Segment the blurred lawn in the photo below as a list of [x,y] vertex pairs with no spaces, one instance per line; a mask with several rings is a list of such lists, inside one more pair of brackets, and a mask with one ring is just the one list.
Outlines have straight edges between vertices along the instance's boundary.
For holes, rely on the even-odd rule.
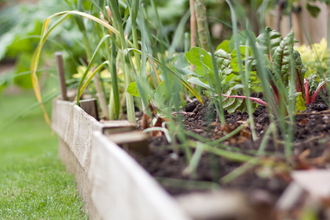
[[[65,172],[65,168],[58,158],[58,154],[57,150],[58,144],[56,136],[45,122],[43,118],[41,110],[37,108],[21,119],[11,124],[4,132],[0,133],[0,219],[88,219],[82,210],[83,203],[77,193],[75,183],[73,177]],[[14,117],[25,109],[36,102],[32,92],[24,92],[21,94],[13,94],[0,97],[0,130]],[[49,104],[46,108],[50,109]]]

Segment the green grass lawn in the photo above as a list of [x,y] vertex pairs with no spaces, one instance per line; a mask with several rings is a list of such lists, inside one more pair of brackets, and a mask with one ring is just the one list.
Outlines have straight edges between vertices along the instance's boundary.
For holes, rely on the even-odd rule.
[[[0,133],[0,219],[83,219],[87,219],[86,215],[82,210],[83,203],[77,193],[75,182],[73,176],[67,174],[64,167],[58,158],[58,144],[56,136],[45,122],[43,118],[41,110],[38,108],[19,120],[13,123],[4,132]],[[25,108],[30,106],[36,102],[32,92],[23,92],[25,93],[8,95],[0,97],[0,129]]]

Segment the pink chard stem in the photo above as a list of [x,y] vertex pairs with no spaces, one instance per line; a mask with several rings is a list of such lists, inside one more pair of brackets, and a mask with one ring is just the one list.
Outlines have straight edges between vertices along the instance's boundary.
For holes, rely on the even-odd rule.
[[316,90],[315,91],[311,99],[310,103],[313,103],[315,100],[320,90],[326,85],[326,81],[325,81],[321,83],[320,83]]
[[305,94],[305,102],[306,104],[310,104],[309,88],[309,81],[306,77],[304,80]]
[[262,105],[267,106],[269,105],[264,101],[258,98],[252,97],[243,96],[235,95],[228,95],[222,94],[222,96],[232,98],[237,98],[246,99],[250,99],[250,100]]

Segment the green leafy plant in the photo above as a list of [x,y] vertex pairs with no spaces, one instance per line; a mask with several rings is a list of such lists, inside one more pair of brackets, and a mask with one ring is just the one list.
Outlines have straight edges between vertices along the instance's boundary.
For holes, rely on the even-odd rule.
[[[294,45],[295,41],[292,31],[284,39],[278,32],[274,31],[267,27],[258,37],[254,39],[256,43],[256,47],[262,54],[261,58],[262,62],[266,69],[266,77],[274,95],[274,99],[278,106],[287,104],[288,95],[282,95],[280,91],[287,91],[290,87],[291,83],[294,82],[296,104],[296,110],[300,111],[304,109],[304,103],[299,101],[305,98],[304,75],[306,70],[303,65],[298,51],[294,50]],[[257,98],[249,97],[242,95],[243,83],[241,80],[241,72],[249,71],[249,89],[252,93],[261,91],[260,82],[260,74],[257,70],[255,56],[248,44],[247,32],[241,32],[239,42],[239,53],[233,45],[234,43],[233,37],[230,41],[223,41],[217,48],[215,54],[218,69],[221,80],[221,86],[224,92],[224,106],[230,113],[240,109],[242,111],[246,109],[243,99],[249,99],[259,104],[267,105],[267,103]],[[217,85],[214,84],[214,72],[211,55],[206,51],[200,48],[193,48],[185,54],[188,62],[196,66],[194,73],[188,81],[209,90],[215,91],[214,89]]]
[[[243,85],[240,79],[240,74],[238,66],[237,51],[230,46],[233,45],[233,37],[230,41],[225,41],[220,44],[214,54],[218,73],[220,80],[224,99],[222,100],[224,108],[229,112],[234,112],[237,110],[246,111],[246,106],[243,99],[247,97],[238,94],[243,89]],[[201,48],[195,47],[190,49],[185,55],[188,62],[196,67],[188,80],[189,82],[202,87],[202,88],[206,89],[205,93],[210,96],[210,91],[215,94],[217,85],[215,78],[215,72],[212,57],[210,53]],[[255,71],[251,71],[251,75],[249,81],[249,88],[255,92],[260,91],[259,82]],[[250,56],[251,52],[247,47],[241,46],[239,52],[241,56]],[[258,98],[250,97],[248,98],[260,104],[267,104]]]
[[329,80],[328,75],[329,73],[328,69],[329,57],[329,51],[327,47],[327,42],[324,38],[319,43],[315,43],[309,46],[303,45],[295,48],[301,54],[301,58],[306,68],[305,79],[304,83],[305,89],[306,104],[310,104],[314,102],[320,90],[326,86],[326,84]]
[[[288,105],[288,98],[293,98],[297,101],[296,104],[296,111],[300,111],[305,109],[299,100],[304,99],[304,75],[306,70],[303,65],[298,51],[294,50],[294,43],[296,42],[293,32],[290,32],[287,36],[283,38],[278,32],[274,31],[267,27],[263,33],[256,39],[258,49],[261,50],[264,56],[264,61],[266,66],[266,70],[269,75],[267,77],[272,88],[274,95],[275,102],[279,105]],[[295,90],[294,93],[294,98],[284,94],[282,92],[289,94],[288,92],[291,86],[293,86]]]

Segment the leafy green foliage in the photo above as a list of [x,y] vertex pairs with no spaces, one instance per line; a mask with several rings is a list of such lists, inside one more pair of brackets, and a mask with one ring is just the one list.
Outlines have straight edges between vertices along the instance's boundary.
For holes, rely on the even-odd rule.
[[[285,100],[286,95],[280,94],[282,93],[289,94],[290,83],[293,82],[295,83],[295,97],[301,99],[297,96],[302,96],[304,99],[304,75],[306,71],[305,67],[302,63],[299,52],[293,49],[295,41],[293,32],[288,33],[288,35],[283,38],[280,34],[271,29],[267,27],[261,35],[257,39],[257,43],[256,45],[259,50],[261,50],[264,55],[264,60],[268,74],[269,82],[272,88],[274,93],[275,99],[279,105],[282,104],[287,105],[287,100]],[[300,105],[296,106],[296,110],[302,110],[306,107]]]
[[302,45],[298,47],[294,48],[300,53],[302,61],[307,70],[305,74],[306,77],[309,77],[310,75],[314,75],[318,77],[323,78],[328,75],[329,71],[328,69],[329,57],[330,53],[329,52],[327,43],[326,39],[323,38],[320,42],[321,43],[315,43],[311,45]]
[[306,8],[313,17],[317,17],[321,10],[319,7],[312,5],[308,2],[306,4]]
[[[330,1],[328,0],[308,0],[304,1],[305,5],[304,5],[312,17],[317,17],[321,10],[317,5],[313,4],[313,3],[317,1],[323,3],[324,3],[329,6],[330,5]],[[296,2],[300,3],[300,0],[292,0],[288,1],[285,1],[288,3],[287,6],[288,9],[292,9],[295,10],[294,7],[294,3]]]
[[288,101],[281,93],[289,94],[290,83],[294,82],[295,92],[294,96],[296,100],[296,111],[304,110],[305,106],[301,104],[304,99],[304,76],[306,69],[303,64],[298,51],[294,50],[294,45],[295,41],[293,31],[283,38],[279,33],[268,27],[255,39],[254,35],[246,31],[240,32],[238,40],[239,44],[236,50],[233,39],[222,42],[217,48],[214,54],[218,70],[218,74],[221,80],[221,85],[216,85],[214,78],[215,71],[213,67],[211,55],[206,51],[200,48],[193,48],[185,54],[189,63],[195,65],[195,74],[188,81],[202,87],[215,93],[215,86],[221,86],[222,91],[226,96],[223,101],[225,109],[229,112],[233,112],[237,110],[246,110],[245,101],[240,98],[235,98],[242,94],[243,88],[243,83],[241,79],[242,74],[249,73],[249,83],[248,87],[251,92],[257,92],[261,91],[260,82],[258,74],[266,74],[264,73],[258,73],[256,65],[257,61],[249,45],[250,41],[255,42],[256,47],[261,54],[261,61],[265,67],[268,81],[278,105],[282,104],[286,105]]
[[195,48],[191,48],[189,52],[186,53],[186,57],[189,63],[194,64],[196,68],[195,67],[195,72],[201,76],[207,77],[207,75],[212,74],[213,66],[212,62],[212,58],[210,54],[202,48],[194,47]]
[[328,76],[329,72],[328,68],[329,56],[329,51],[327,46],[327,42],[324,38],[319,43],[315,43],[311,45],[307,46],[308,45],[301,45],[295,49],[301,54],[301,59],[306,69],[305,77],[305,92],[306,104],[309,104],[313,102],[318,94],[318,93],[330,80]]
[[[15,59],[17,64],[13,74],[16,74],[30,70],[31,57],[39,40],[42,24],[42,23],[49,15],[62,10],[67,10],[68,6],[65,1],[41,0],[33,4],[25,3],[15,4],[10,4],[0,10],[0,43],[1,47],[0,54],[0,60],[6,58]],[[82,54],[82,50],[80,46],[81,42],[81,33],[78,32],[72,21],[66,21],[61,29],[54,30],[52,34],[53,42],[54,43],[46,45],[42,55],[42,60],[45,61],[50,58],[53,59],[53,52],[57,50],[65,50],[69,56],[64,56],[66,69],[68,73],[73,72],[79,64],[77,62],[78,58],[83,59]],[[21,77],[15,78],[14,83],[24,88],[31,88],[31,77],[27,75]]]
[[138,92],[138,87],[136,82],[131,82],[133,83],[130,83],[126,90],[130,95],[137,97],[141,97],[139,91]]
[[281,34],[273,30],[269,27],[267,27],[256,39],[256,45],[259,50],[263,52],[263,54],[267,57],[271,57],[277,47],[279,46],[282,39],[282,38]]
[[227,97],[224,97],[222,101],[223,101],[223,103],[224,109],[225,109],[230,113],[238,111],[246,111],[246,106],[244,104],[244,99],[236,98],[232,98],[229,96],[236,95],[237,95],[237,92],[233,89],[231,90],[230,90],[224,95],[227,95]]
[[[231,113],[237,110],[245,111],[246,109],[245,100],[241,98],[235,98],[229,96],[239,95],[242,91],[243,86],[240,80],[240,71],[237,56],[238,54],[247,59],[251,54],[250,48],[242,45],[238,53],[235,49],[230,50],[230,41],[223,41],[217,48],[217,50],[214,54],[218,71],[219,77],[220,75],[222,91],[226,96],[223,100],[223,106],[227,111]],[[206,51],[200,48],[195,47],[190,49],[186,54],[187,61],[195,66],[194,74],[188,80],[189,82],[206,89],[205,93],[215,92],[216,85],[215,75],[214,77],[215,72],[211,55]],[[258,79],[255,77],[250,77],[250,89],[253,91],[259,91],[258,83]],[[250,73],[255,76],[257,74],[253,71]]]
[[[18,59],[16,63],[16,69],[14,74],[17,75],[19,74],[17,73],[21,73],[29,70],[29,66],[31,61],[31,56],[27,53],[23,53],[18,56]],[[14,83],[22,88],[29,89],[27,88],[32,88],[31,78],[30,75],[26,74],[28,75],[24,75],[16,76],[14,79]]]
[[1,60],[4,56],[9,57],[14,57],[18,54],[23,52],[27,52],[32,53],[38,41],[37,37],[40,33],[42,22],[47,16],[58,11],[66,9],[66,3],[50,1],[45,0],[41,0],[38,4],[21,4],[2,9],[0,15],[2,27],[3,28],[0,32],[0,45],[2,46],[2,50],[0,50],[0,58]]

